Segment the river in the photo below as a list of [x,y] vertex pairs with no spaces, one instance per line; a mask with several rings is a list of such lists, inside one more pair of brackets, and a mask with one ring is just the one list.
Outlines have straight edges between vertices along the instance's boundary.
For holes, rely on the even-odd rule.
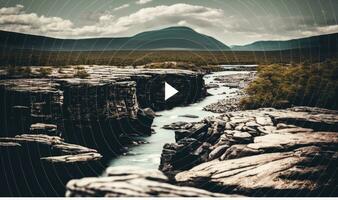
[[[156,132],[151,136],[143,139],[148,143],[137,146],[130,147],[128,155],[122,155],[116,158],[111,161],[110,166],[132,165],[148,169],[158,169],[160,163],[160,159],[163,145],[166,143],[175,143],[175,135],[173,130],[168,130],[161,128],[163,125],[170,124],[174,122],[182,121],[189,122],[199,121],[208,116],[214,116],[218,114],[206,111],[203,111],[203,107],[219,100],[231,97],[232,95],[236,95],[237,88],[224,87],[221,83],[219,88],[212,88],[207,90],[212,95],[205,98],[203,100],[188,106],[180,107],[176,107],[170,110],[168,110],[157,112],[157,114],[161,116],[155,117],[153,124],[153,128]],[[218,83],[214,81],[215,77],[222,75],[226,75],[244,73],[250,73],[245,71],[224,71],[222,72],[216,72],[212,74],[209,74],[204,77],[206,84],[212,83]],[[181,117],[181,115],[195,115],[200,118],[193,118]]]

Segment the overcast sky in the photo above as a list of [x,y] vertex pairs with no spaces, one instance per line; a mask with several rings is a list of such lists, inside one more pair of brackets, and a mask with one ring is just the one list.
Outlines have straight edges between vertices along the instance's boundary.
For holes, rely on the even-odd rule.
[[4,30],[65,38],[104,37],[113,37],[130,36],[143,31],[158,29],[171,26],[188,26],[199,32],[212,36],[228,45],[245,44],[260,40],[282,40],[338,32],[338,0],[208,0],[104,0],[0,0],[0,29]]

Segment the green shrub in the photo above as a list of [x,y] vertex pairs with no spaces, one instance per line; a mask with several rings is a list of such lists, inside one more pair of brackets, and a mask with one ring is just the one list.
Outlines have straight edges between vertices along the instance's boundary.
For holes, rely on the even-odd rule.
[[301,105],[323,107],[333,109],[337,109],[338,89],[338,62],[327,61],[322,63],[310,64],[303,64],[286,66],[284,65],[276,65],[262,66],[258,68],[257,77],[253,82],[251,82],[245,90],[247,96],[243,98],[240,103],[241,106],[246,109],[251,109],[261,107],[274,107],[281,108],[288,107],[292,105]]
[[77,70],[75,74],[74,73],[74,77],[81,78],[86,78],[90,76],[89,72],[88,74],[86,70],[82,69],[81,70]]
[[42,67],[37,70],[39,72],[40,76],[45,77],[51,74],[53,70],[51,69],[53,68],[47,67]]
[[78,70],[83,70],[86,69],[82,66],[77,66],[73,69]]
[[10,66],[5,70],[7,70],[7,74],[10,76],[16,75],[23,76],[30,76],[31,74],[31,68],[29,67],[22,67]]

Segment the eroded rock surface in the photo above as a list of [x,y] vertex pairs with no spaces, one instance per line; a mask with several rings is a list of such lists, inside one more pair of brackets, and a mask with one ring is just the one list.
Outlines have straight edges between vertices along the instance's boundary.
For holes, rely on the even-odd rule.
[[[0,127],[3,131],[1,136],[13,136],[24,133],[46,134],[65,138],[68,142],[80,144],[98,149],[101,153],[112,152],[116,155],[124,151],[124,146],[134,142],[131,135],[152,135],[151,126],[154,117],[154,113],[148,109],[158,110],[191,103],[197,101],[206,95],[203,74],[186,70],[164,69],[123,69],[110,66],[73,66],[75,67],[50,68],[51,74],[42,79],[38,72],[39,67],[32,67],[32,74],[27,77],[6,77],[11,79],[0,80],[0,95],[4,97],[0,99],[0,106],[6,115],[0,115]],[[164,82],[168,82],[180,91],[176,96],[165,102],[164,99]],[[85,71],[89,75],[81,79],[76,77],[76,71]]]
[[149,170],[126,166],[122,166],[120,167],[111,167],[107,169],[107,176],[103,177],[84,178],[68,182],[66,196],[69,197],[155,197],[153,196],[160,197],[230,197],[230,195],[209,192],[205,190],[189,187],[182,187],[173,185],[168,182],[168,178],[163,173],[158,170]]
[[[232,112],[215,117],[207,118],[200,122],[192,124],[191,128],[175,131],[180,137],[176,137],[176,143],[165,145],[162,153],[160,169],[171,177],[176,175],[175,180],[184,185],[190,185],[220,192],[244,194],[252,196],[332,196],[338,196],[334,189],[337,185],[335,174],[338,169],[336,164],[338,155],[338,112],[319,108],[301,107],[293,107],[293,108],[281,110],[270,108]],[[196,134],[196,126],[205,128]]]
[[[51,74],[41,74],[41,67],[32,67],[32,73],[20,76],[12,76],[8,74],[1,75],[0,86],[0,108],[2,112],[0,116],[0,125],[1,135],[0,144],[2,153],[1,166],[7,166],[0,174],[1,178],[7,179],[1,186],[3,192],[17,196],[40,196],[59,195],[64,192],[64,183],[70,179],[99,174],[104,167],[101,162],[97,162],[101,157],[94,148],[104,156],[104,162],[117,155],[128,152],[128,145],[141,144],[133,139],[142,136],[148,136],[152,134],[151,124],[155,115],[154,111],[195,102],[204,97],[206,93],[203,77],[204,74],[185,70],[155,69],[124,69],[108,66],[72,66],[59,68],[43,68]],[[165,102],[164,97],[164,82],[168,82],[179,90],[179,94]],[[81,145],[83,146],[69,145],[69,143]]]
[[305,146],[307,147],[298,148],[292,151],[272,153],[268,153],[259,155],[245,157],[237,159],[231,159],[223,161],[216,160],[202,164],[188,171],[177,174],[175,178],[180,183],[184,185],[191,185],[204,188],[222,191],[226,193],[238,193],[253,196],[338,196],[336,188],[338,181],[335,175],[337,171],[337,158],[338,160],[337,148],[333,149],[314,146]]
[[36,134],[26,134],[13,137],[4,137],[0,138],[0,162],[4,173],[0,173],[1,183],[1,196],[11,196],[15,194],[15,196],[60,196],[64,191],[64,186],[71,178],[80,177],[84,175],[97,175],[104,167],[101,162],[102,155],[94,149],[89,148],[74,144],[67,143],[58,136],[52,136]]

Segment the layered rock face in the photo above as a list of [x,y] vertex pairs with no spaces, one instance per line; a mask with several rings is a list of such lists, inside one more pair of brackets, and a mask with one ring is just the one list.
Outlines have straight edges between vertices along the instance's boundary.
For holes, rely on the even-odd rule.
[[231,195],[226,195],[218,193],[213,193],[200,189],[189,187],[181,187],[170,184],[168,178],[163,173],[158,170],[149,170],[126,166],[122,166],[120,167],[111,167],[107,169],[105,177],[95,177],[71,180],[67,185],[67,189],[66,196],[69,197],[155,197],[153,196],[160,197],[231,197]]
[[[132,143],[134,137],[143,136],[148,136],[152,133],[151,126],[155,114],[151,108],[157,110],[185,104],[197,101],[205,95],[204,83],[202,74],[182,70],[168,70],[122,69],[106,66],[89,67],[85,66],[61,69],[52,69],[51,74],[44,78],[33,74],[37,70],[33,69],[31,77],[12,77],[4,75],[5,80],[0,80],[0,106],[1,110],[0,123],[1,135],[0,141],[4,141],[1,148],[1,166],[7,166],[0,172],[1,177],[8,178],[9,184],[4,186],[0,196],[47,196],[64,194],[64,184],[72,178],[99,175],[107,162],[113,157],[126,151],[128,145]],[[181,94],[164,104],[164,89],[160,86],[165,81],[172,81],[173,85],[177,84],[185,94]],[[74,156],[66,155],[62,148],[69,148],[64,142],[86,146],[90,148],[85,154],[78,155],[82,148],[68,154],[75,154]],[[89,75],[85,78],[77,78],[70,75],[78,70],[86,70]],[[97,149],[105,157],[97,156],[93,149]],[[37,139],[31,135],[17,136],[28,133],[36,135]],[[14,166],[21,169],[12,171]],[[13,172],[9,177],[5,174],[9,172]],[[44,181],[50,184],[41,185]],[[187,90],[193,88],[192,93]],[[39,171],[45,172],[40,175]],[[93,166],[91,160],[95,161]],[[21,193],[21,183],[23,188]],[[80,167],[77,163],[81,163]]]
[[0,185],[1,189],[0,196],[58,196],[63,194],[65,185],[67,181],[73,178],[80,178],[85,174],[89,176],[93,176],[102,171],[104,167],[100,161],[102,157],[96,150],[81,146],[64,142],[64,140],[57,136],[51,136],[35,134],[29,135],[19,135],[15,137],[4,137],[0,138],[0,166],[2,167],[0,175],[1,181]]
[[[58,128],[50,131],[50,135],[59,135],[62,128],[62,122],[61,124],[62,116],[63,92],[56,88],[60,85],[55,82],[45,79],[23,79],[17,80],[11,79],[13,80],[0,80],[0,97],[1,95],[0,104],[1,111],[0,122],[1,136],[13,136],[24,133],[30,133],[31,125],[36,123],[53,124],[58,125]],[[33,128],[37,126],[33,126]]]
[[135,82],[119,82],[113,83],[109,82],[86,80],[71,80],[66,79],[59,82],[63,91],[63,114],[64,132],[63,137],[68,141],[79,144],[83,144],[87,146],[99,149],[101,153],[106,153],[111,155],[119,153],[125,144],[121,138],[130,134],[139,135],[151,135],[151,126],[153,116],[145,114],[139,107],[136,95],[136,86]]
[[[33,68],[32,79],[8,79],[0,81],[1,107],[5,112],[1,115],[1,127],[4,131],[3,136],[13,136],[23,133],[43,133],[53,135],[60,135],[70,142],[81,144],[106,152],[119,152],[123,146],[119,142],[129,141],[128,135],[151,135],[152,112],[142,110],[149,107],[155,110],[160,110],[190,103],[195,102],[204,97],[206,93],[204,85],[203,74],[184,70],[146,69],[123,69],[107,66],[82,66],[65,68],[61,71],[54,68],[47,79],[37,78],[36,69]],[[164,82],[170,83],[180,91],[177,95],[164,102]],[[86,70],[89,76],[85,79],[75,78],[69,75],[75,73],[77,69]]]
[[285,110],[278,110],[270,108],[243,111],[231,112],[215,117],[208,118],[198,123],[182,124],[182,129],[175,131],[177,143],[165,145],[162,153],[160,169],[171,176],[179,184],[193,186],[225,193],[235,193],[253,196],[337,196],[335,188],[338,183],[336,176],[337,171],[338,129],[338,112],[330,110],[306,107],[296,107]]

